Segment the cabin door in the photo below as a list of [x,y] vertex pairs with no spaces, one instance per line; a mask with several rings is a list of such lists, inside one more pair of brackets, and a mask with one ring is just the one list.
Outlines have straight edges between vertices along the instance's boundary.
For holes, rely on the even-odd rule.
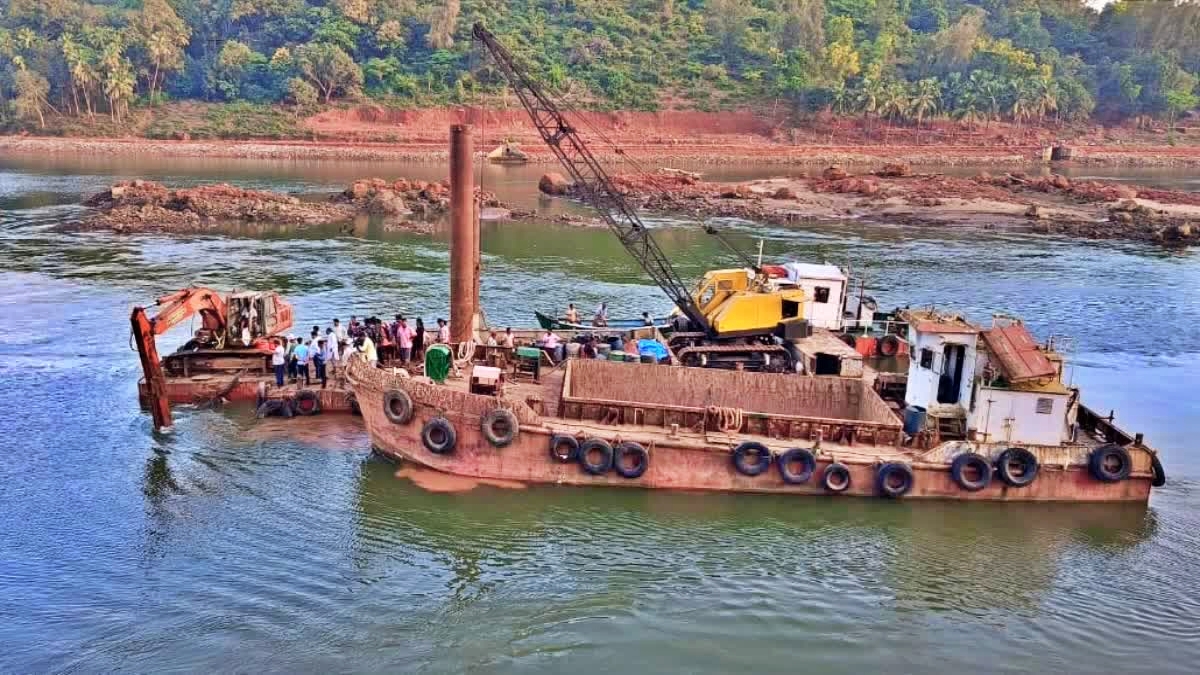
[[939,379],[937,402],[944,404],[959,404],[966,349],[965,345],[946,345],[944,348],[942,373]]

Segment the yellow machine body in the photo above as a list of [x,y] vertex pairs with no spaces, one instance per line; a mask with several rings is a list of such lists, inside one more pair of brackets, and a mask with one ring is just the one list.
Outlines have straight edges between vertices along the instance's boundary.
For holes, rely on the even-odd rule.
[[748,269],[710,270],[698,283],[693,294],[693,299],[719,338],[727,338],[771,334],[782,320],[802,318],[805,299],[805,291],[798,289],[774,289]]

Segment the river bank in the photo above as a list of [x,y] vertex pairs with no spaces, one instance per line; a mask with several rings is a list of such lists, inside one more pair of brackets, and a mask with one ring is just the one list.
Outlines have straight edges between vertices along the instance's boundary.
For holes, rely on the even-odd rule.
[[[1039,144],[1006,144],[992,141],[966,142],[960,139],[938,144],[936,135],[920,143],[890,142],[859,142],[776,141],[763,136],[708,134],[683,137],[629,137],[612,146],[596,144],[592,150],[602,161],[625,167],[632,160],[660,165],[730,165],[750,163],[781,166],[875,166],[895,160],[917,166],[974,166],[1017,167],[1040,161],[1046,146]],[[444,127],[386,142],[359,139],[287,140],[158,140],[139,138],[71,138],[20,136],[0,136],[1,153],[32,155],[151,156],[181,158],[257,159],[307,161],[398,161],[435,164],[448,162]],[[1167,167],[1200,167],[1200,147],[1144,144],[1073,146],[1073,159],[1056,166]],[[533,164],[553,164],[557,158],[535,138],[519,144]],[[476,138],[477,151],[486,152],[512,136],[490,130]]]

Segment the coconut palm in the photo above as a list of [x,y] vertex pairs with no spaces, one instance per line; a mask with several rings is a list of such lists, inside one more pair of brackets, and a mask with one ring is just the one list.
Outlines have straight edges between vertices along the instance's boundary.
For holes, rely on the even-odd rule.
[[984,110],[986,110],[972,90],[966,89],[958,98],[958,105],[954,111],[955,118],[965,121],[972,126],[980,119],[985,117]]
[[906,87],[899,81],[890,81],[884,89],[879,104],[879,115],[894,121],[902,121],[907,112],[909,105]]
[[916,119],[918,130],[926,116],[936,113],[940,106],[942,90],[940,82],[935,78],[926,78],[917,82],[909,99],[909,115]]
[[871,115],[879,112],[880,103],[883,93],[882,83],[872,78],[863,78],[861,85],[856,93],[855,100],[859,110],[863,113],[865,119],[869,120]]

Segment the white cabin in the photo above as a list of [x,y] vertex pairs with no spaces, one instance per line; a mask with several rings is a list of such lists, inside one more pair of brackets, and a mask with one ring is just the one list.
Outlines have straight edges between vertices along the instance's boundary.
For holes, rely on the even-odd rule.
[[947,417],[964,417],[971,404],[973,386],[975,378],[979,328],[959,317],[921,310],[909,310],[904,313],[908,323],[909,367],[905,398],[906,405],[924,407],[931,415]]
[[1058,446],[1072,440],[1078,409],[1078,395],[1063,384],[1063,361],[1060,355],[1037,344],[1020,322],[999,323],[981,334],[983,343],[979,352],[977,366],[980,378],[968,426],[975,437],[983,441],[1030,445]]
[[794,286],[803,290],[806,298],[803,309],[803,315],[812,327],[833,330],[841,330],[843,326],[843,317],[845,309],[848,278],[844,271],[836,265],[828,264],[790,262],[779,266],[786,270],[787,275],[786,279],[775,279],[777,284]]

